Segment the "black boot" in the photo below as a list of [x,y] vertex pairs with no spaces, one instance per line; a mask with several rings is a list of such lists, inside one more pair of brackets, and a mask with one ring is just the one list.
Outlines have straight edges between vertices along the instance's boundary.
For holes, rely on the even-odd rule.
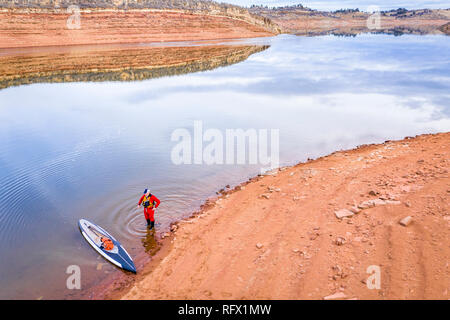
[[151,223],[152,222],[148,219],[146,219],[147,223],[147,227],[149,227]]
[[151,221],[150,229],[151,231],[154,227],[154,221]]

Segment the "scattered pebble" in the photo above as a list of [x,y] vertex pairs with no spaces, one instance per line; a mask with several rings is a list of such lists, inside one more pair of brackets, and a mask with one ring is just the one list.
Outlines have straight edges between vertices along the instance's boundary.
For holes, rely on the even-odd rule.
[[335,241],[335,244],[339,246],[341,246],[345,244],[346,242],[345,238],[341,237],[337,237]]
[[346,293],[341,292],[337,292],[333,294],[325,297],[322,299],[326,300],[343,299],[347,298],[348,297],[344,294]]
[[315,240],[320,234],[317,232],[314,233],[310,235],[310,240]]
[[401,203],[401,201],[395,200],[387,200],[386,199],[385,204],[396,205],[400,205]]
[[385,200],[378,198],[376,199],[371,199],[363,202],[358,205],[357,208],[362,209],[366,209],[371,208],[377,206],[390,204],[391,205],[397,205],[401,204],[401,202],[397,200]]
[[408,217],[405,217],[399,221],[399,224],[403,226],[408,226],[412,221],[412,217],[410,216],[406,216]]
[[357,206],[360,209],[366,209],[371,208],[375,206],[373,202],[369,200],[367,201],[365,201],[361,203]]
[[335,214],[338,219],[341,219],[345,217],[349,217],[354,215],[355,214],[351,211],[346,209],[340,209],[342,210],[335,211]]
[[361,212],[361,209],[357,208],[359,207],[354,206],[349,209],[349,210],[355,214],[357,214]]

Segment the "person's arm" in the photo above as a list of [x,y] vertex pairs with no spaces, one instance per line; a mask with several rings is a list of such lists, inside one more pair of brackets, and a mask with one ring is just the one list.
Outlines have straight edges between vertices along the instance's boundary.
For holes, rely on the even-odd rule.
[[142,195],[138,203],[138,208],[140,206],[145,196],[146,195]]
[[153,196],[153,203],[157,202],[156,203],[155,208],[157,208],[159,206],[160,202],[160,200],[155,196]]

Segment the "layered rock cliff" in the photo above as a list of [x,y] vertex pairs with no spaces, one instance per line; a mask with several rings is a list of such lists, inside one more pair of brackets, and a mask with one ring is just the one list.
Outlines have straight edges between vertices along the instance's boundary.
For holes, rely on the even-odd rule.
[[266,29],[276,33],[280,33],[280,28],[268,18],[251,13],[245,8],[234,5],[206,0],[15,0],[11,1],[7,0],[0,0],[0,8],[16,10],[29,10],[30,12],[53,10],[51,11],[65,9],[70,6],[75,5],[82,9],[100,10],[105,9],[130,10],[143,9],[163,9],[180,10],[184,12],[198,13],[229,17],[246,21],[252,24],[264,27]]

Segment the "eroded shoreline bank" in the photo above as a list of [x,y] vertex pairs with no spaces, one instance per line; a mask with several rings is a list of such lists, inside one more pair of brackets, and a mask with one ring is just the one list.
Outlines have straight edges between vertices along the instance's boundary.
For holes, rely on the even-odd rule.
[[[275,171],[268,175],[255,177],[234,188],[225,191],[216,199],[210,199],[189,219],[178,222],[162,241],[161,248],[148,263],[143,263],[137,277],[133,278],[122,275],[98,291],[90,298],[99,299],[321,299],[325,297],[351,299],[448,299],[450,219],[449,203],[450,191],[449,165],[450,133],[440,133],[378,144],[361,146],[352,150],[338,151],[327,156]],[[367,288],[367,267],[376,265],[381,269],[381,288],[373,290]],[[406,217],[412,217],[406,226],[399,223]]]
[[[57,46],[107,44],[123,44],[183,41],[216,40],[243,38],[268,37],[278,33],[270,24],[266,25],[264,19],[244,16],[228,16],[203,12],[197,13],[179,10],[81,10],[78,18],[73,21],[72,14],[62,10],[5,9],[0,11],[0,48],[21,48],[45,46]],[[72,27],[71,23],[76,23]]]

